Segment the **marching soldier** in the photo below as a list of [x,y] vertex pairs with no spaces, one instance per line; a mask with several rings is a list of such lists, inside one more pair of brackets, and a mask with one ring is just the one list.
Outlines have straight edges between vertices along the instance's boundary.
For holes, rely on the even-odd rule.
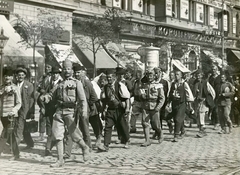
[[52,167],[60,167],[64,165],[63,152],[63,141],[65,129],[65,125],[73,141],[77,143],[82,149],[83,153],[83,160],[86,161],[90,158],[89,147],[85,143],[82,137],[81,131],[77,128],[74,117],[75,112],[77,108],[81,108],[81,114],[84,118],[88,118],[87,109],[87,103],[86,98],[83,87],[81,82],[73,78],[73,69],[71,61],[65,60],[63,63],[63,67],[64,79],[58,86],[56,90],[52,95],[52,99],[54,99],[57,101],[56,108],[56,112],[53,119],[53,124],[52,129],[53,135],[56,141],[56,145],[57,149],[58,159],[56,163],[49,165]]
[[146,72],[146,82],[140,90],[142,102],[142,110],[143,108],[142,117],[142,124],[144,132],[145,138],[145,142],[140,146],[146,147],[150,145],[151,145],[150,136],[150,122],[152,127],[155,131],[157,135],[160,144],[163,140],[163,133],[161,128],[160,121],[159,117],[161,108],[163,106],[165,99],[164,94],[163,85],[158,82],[154,82],[155,76],[155,74],[153,69],[151,69]]
[[0,102],[1,106],[0,111],[0,116],[3,127],[3,130],[0,139],[1,144],[0,145],[0,154],[1,154],[7,141],[8,142],[10,141],[11,150],[13,151],[14,158],[13,156],[10,160],[15,160],[19,159],[19,151],[18,144],[16,140],[16,130],[15,126],[17,123],[18,111],[21,107],[21,96],[19,87],[14,84],[13,83],[13,70],[10,68],[4,68],[3,73],[4,80],[4,84],[0,87]]

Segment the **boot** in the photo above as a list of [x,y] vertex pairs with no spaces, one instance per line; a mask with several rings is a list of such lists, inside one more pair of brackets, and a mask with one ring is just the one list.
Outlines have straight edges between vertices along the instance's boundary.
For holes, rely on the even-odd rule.
[[167,124],[169,129],[169,133],[172,134],[173,130],[173,126],[171,120],[170,120],[166,122],[168,123]]
[[151,145],[150,136],[150,131],[149,127],[145,127],[144,129],[145,141],[143,144],[141,144],[142,147],[146,147]]
[[90,150],[88,146],[87,146],[83,140],[82,138],[78,143],[78,144],[82,149],[83,155],[83,159],[84,161],[88,161],[90,158]]
[[52,140],[51,136],[48,136],[47,139],[45,152],[45,156],[51,156],[51,148]]
[[55,161],[55,163],[50,165],[50,167],[58,168],[64,166],[64,162],[65,164],[63,157],[63,140],[59,140],[61,141],[57,141],[56,148],[57,146],[58,159],[56,163]]
[[232,133],[232,129],[233,125],[232,127],[232,122],[230,122],[228,123],[229,129],[229,134]]
[[37,141],[43,141],[44,139],[44,133],[40,133],[39,137],[36,139],[34,140]]
[[162,143],[164,139],[163,135],[163,131],[161,129],[159,132],[158,141],[160,145]]
[[178,142],[179,138],[179,134],[175,134],[174,137],[175,138],[171,141],[174,142]]
[[98,148],[101,144],[102,137],[103,136],[99,135],[96,140],[95,146]]

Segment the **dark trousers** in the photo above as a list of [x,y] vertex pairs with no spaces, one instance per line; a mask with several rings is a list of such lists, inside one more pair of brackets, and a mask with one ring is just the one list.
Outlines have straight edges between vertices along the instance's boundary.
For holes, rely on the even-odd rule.
[[104,145],[108,146],[111,142],[112,130],[113,126],[115,125],[119,134],[122,138],[121,138],[124,144],[125,143],[130,140],[128,139],[130,138],[128,124],[124,117],[124,109],[119,108],[115,109],[108,109],[106,113],[105,121],[104,136]]
[[99,116],[98,114],[96,115],[90,116],[89,118],[89,122],[91,125],[92,126],[95,137],[97,138],[101,135],[102,135],[103,126]]
[[233,124],[240,125],[240,100],[236,100],[238,101],[233,101],[231,108],[231,120],[235,123]]
[[[11,147],[12,153],[13,151],[14,156],[19,156],[19,149],[16,139],[15,135],[17,134],[15,134],[16,124],[15,126],[17,118],[14,118],[12,128],[11,125],[11,124],[9,120],[8,121],[8,117],[1,117],[1,121],[3,126],[3,130],[0,138],[1,145],[0,143],[0,153],[2,153],[4,148],[7,142],[8,143],[9,143]],[[13,130],[8,130],[10,129],[10,126],[12,129]]]
[[85,143],[90,147],[88,148],[92,148],[90,136],[89,125],[89,118],[85,118],[81,116],[79,116],[79,127],[82,133],[83,139]]
[[184,123],[185,115],[186,107],[186,103],[182,102],[184,103],[174,102],[173,100],[172,104],[173,110],[172,109],[172,114],[174,122],[174,136],[178,136],[180,132],[184,132]]
[[26,119],[23,118],[23,116],[19,116],[17,119],[16,126],[16,140],[18,145],[19,145],[22,139],[23,138],[25,142],[28,145],[26,146],[33,147],[34,145],[34,143],[30,133],[25,126],[26,126]]
[[45,133],[46,123],[47,122],[46,119],[45,114],[44,116],[41,112],[40,114],[39,119],[39,133]]
[[56,142],[53,138],[52,134],[52,130],[53,118],[54,113],[47,113],[46,118],[45,116],[46,122],[46,133],[48,136],[46,144],[46,150],[51,150],[55,144]]
[[211,122],[214,126],[215,125],[219,123],[218,111],[218,108],[216,104],[215,108],[214,106],[210,112],[211,112]]

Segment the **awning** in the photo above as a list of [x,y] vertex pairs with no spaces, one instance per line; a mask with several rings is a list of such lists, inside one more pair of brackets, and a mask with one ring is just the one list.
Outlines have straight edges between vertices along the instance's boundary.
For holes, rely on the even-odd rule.
[[203,50],[203,53],[207,55],[208,57],[209,55],[209,58],[214,62],[212,63],[217,63],[220,68],[222,68],[222,64],[225,68],[227,65],[227,63],[224,59],[224,62],[222,62],[222,59],[215,55],[210,51],[206,50]]
[[[17,33],[6,18],[5,16],[1,15],[0,16],[0,28],[3,28],[5,37],[6,36],[10,38],[9,39],[6,45],[3,50],[4,54],[4,57],[9,57],[14,58],[14,61],[17,61],[17,58],[25,57],[23,58],[31,57],[32,59],[33,55],[33,50],[31,46],[26,43],[22,42],[21,43],[22,39],[21,36]],[[38,58],[43,58],[43,56],[36,51],[35,52],[35,57]]]
[[185,73],[192,72],[187,68],[178,60],[174,59],[172,59],[172,60],[172,64],[178,69],[182,72]]
[[234,55],[230,54],[227,58],[228,62],[230,62],[230,64],[240,63],[240,51],[235,50],[231,50],[231,51],[233,54]]
[[[74,46],[74,51],[86,68],[92,68],[94,63],[94,58],[93,53],[90,49],[92,48],[91,45],[92,45],[91,38],[87,36],[79,35],[78,35],[73,38],[74,45],[78,47],[78,48],[75,48]],[[116,68],[117,66],[117,62],[112,59],[110,55],[108,55],[108,54],[102,46],[101,45],[96,54],[96,68],[99,69],[112,68]],[[91,64],[92,65],[86,65],[84,64],[86,57]],[[80,53],[79,55],[79,49],[85,57],[84,59]],[[87,49],[88,47],[89,49]]]
[[69,45],[54,44],[48,45],[47,46],[46,51],[46,55],[48,60],[51,60],[52,58],[48,53],[49,50],[50,52],[55,59],[56,62],[61,66],[62,66],[62,63],[66,60],[64,59],[69,59],[71,62],[79,64],[82,66],[83,65],[77,57]]

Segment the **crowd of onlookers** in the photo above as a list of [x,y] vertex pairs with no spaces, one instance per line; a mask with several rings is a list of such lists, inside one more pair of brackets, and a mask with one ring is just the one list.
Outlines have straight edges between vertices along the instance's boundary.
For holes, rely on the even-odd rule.
[[[27,146],[25,149],[29,149],[34,147],[34,142],[31,136],[29,125],[27,125],[27,119],[34,119],[34,106],[36,102],[40,109],[39,130],[40,135],[38,140],[44,140],[44,134],[46,131],[47,139],[45,148],[45,156],[50,156],[53,146],[57,146],[58,161],[50,166],[55,167],[59,167],[64,165],[64,160],[70,157],[74,141],[83,150],[83,160],[86,161],[90,159],[90,153],[93,148],[89,130],[90,123],[96,138],[95,146],[99,151],[104,152],[108,151],[111,140],[113,129],[116,129],[118,137],[117,143],[123,144],[125,149],[129,148],[130,140],[130,133],[137,133],[136,121],[141,120],[145,141],[141,146],[146,147],[151,145],[151,139],[157,139],[160,144],[164,141],[163,126],[163,121],[166,121],[170,133],[173,133],[173,142],[177,142],[186,135],[185,127],[187,120],[190,125],[193,123],[197,124],[199,131],[195,137],[201,138],[207,135],[206,128],[206,119],[210,120],[214,130],[219,130],[219,134],[231,133],[233,126],[240,126],[240,84],[238,75],[231,76],[225,71],[219,71],[217,64],[212,66],[212,71],[206,75],[201,69],[191,72],[184,73],[177,69],[171,72],[167,78],[163,77],[164,73],[160,67],[145,70],[147,71],[126,69],[121,67],[114,69],[108,69],[103,73],[91,80],[87,76],[87,72],[85,68],[68,60],[64,60],[62,70],[47,62],[45,66],[45,74],[41,77],[36,86],[38,94],[37,99],[33,84],[26,80],[27,70],[24,66],[18,66],[15,71],[10,67],[5,67],[3,71],[4,81],[0,91],[1,103],[1,119],[4,129],[1,136],[1,144],[10,143],[13,154],[14,155],[12,159],[17,160],[20,154],[18,145],[23,139]],[[151,127],[154,131],[153,137],[149,135]],[[0,146],[0,154],[3,150],[4,146]]]

